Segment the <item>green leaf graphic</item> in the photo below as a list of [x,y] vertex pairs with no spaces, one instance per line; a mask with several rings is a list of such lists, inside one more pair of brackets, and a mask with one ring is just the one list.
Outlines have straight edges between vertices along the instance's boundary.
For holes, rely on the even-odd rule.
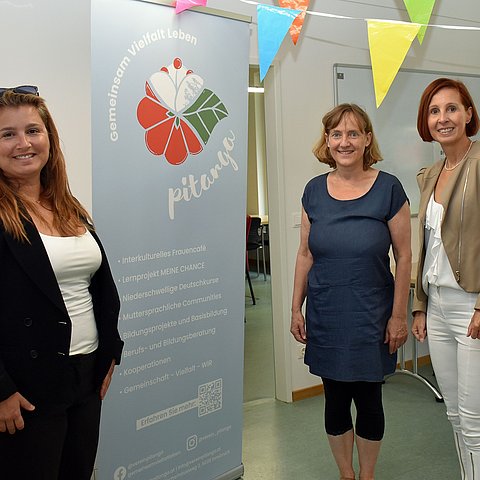
[[205,88],[196,101],[183,113],[183,117],[188,121],[200,136],[204,143],[206,145],[213,130],[219,121],[228,116],[228,112],[225,106],[213,92]]

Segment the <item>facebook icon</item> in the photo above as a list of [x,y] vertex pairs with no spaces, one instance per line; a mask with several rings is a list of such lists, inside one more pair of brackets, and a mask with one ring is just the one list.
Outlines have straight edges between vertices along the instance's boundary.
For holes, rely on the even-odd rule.
[[118,467],[114,473],[113,479],[116,480],[123,480],[126,478],[127,474],[126,468],[122,466],[120,467]]

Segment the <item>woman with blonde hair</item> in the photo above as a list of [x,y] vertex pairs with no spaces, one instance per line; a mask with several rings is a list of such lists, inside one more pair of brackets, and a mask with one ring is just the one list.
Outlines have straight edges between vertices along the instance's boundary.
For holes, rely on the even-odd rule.
[[[355,104],[340,104],[323,117],[323,133],[313,152],[320,162],[328,164],[333,170],[309,181],[304,189],[300,244],[296,261],[292,307],[291,332],[297,341],[306,344],[305,361],[312,373],[322,378],[325,396],[325,427],[332,452],[338,467],[341,479],[356,479],[353,464],[353,446],[357,447],[361,480],[372,480],[384,432],[384,414],[382,402],[382,383],[384,376],[394,372],[396,364],[396,351],[407,339],[406,315],[411,265],[409,204],[398,178],[371,167],[381,158],[368,115]],[[393,247],[396,264],[395,279],[390,271],[389,247]],[[351,413],[352,401],[357,411],[354,429]],[[301,308],[307,298],[305,319]]]

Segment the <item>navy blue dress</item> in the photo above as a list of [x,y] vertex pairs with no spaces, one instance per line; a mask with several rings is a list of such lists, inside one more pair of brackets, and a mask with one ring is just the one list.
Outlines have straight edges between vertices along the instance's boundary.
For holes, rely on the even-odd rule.
[[309,239],[309,248],[313,257],[313,264],[308,275],[306,314],[307,344],[305,355],[305,362],[313,374],[338,381],[382,381],[385,375],[393,373],[396,365],[396,354],[389,354],[388,344],[384,344],[385,330],[392,311],[394,288],[394,280],[390,270],[389,250],[391,245],[391,238],[387,223],[408,200],[403,188],[398,179],[393,175],[380,171],[371,189],[362,197],[352,200],[337,200],[330,196],[327,187],[327,174],[313,178],[305,187],[302,203],[311,223]]

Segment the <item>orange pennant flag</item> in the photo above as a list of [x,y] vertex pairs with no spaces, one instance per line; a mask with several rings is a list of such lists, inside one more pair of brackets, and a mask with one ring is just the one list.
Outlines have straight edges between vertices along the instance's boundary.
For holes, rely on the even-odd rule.
[[290,33],[293,43],[296,45],[303,25],[307,10],[310,0],[279,0],[279,5],[284,8],[288,8],[296,10],[303,10],[295,19],[290,28]]

